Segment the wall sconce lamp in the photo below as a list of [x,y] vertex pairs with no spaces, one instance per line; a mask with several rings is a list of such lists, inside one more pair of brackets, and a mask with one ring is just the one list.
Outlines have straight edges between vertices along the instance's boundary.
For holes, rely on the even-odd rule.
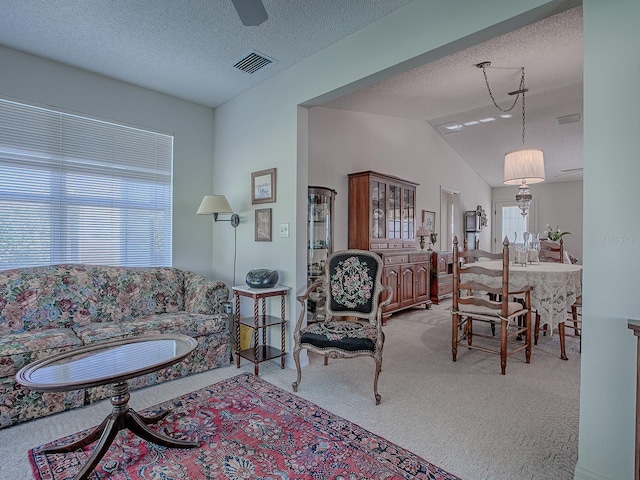
[[416,235],[419,239],[420,250],[421,249],[422,251],[425,247],[425,237],[429,236],[431,232],[428,231],[425,226],[421,225],[422,226],[419,226],[417,230]]
[[[212,214],[214,221],[229,221],[232,227],[236,228],[239,224],[239,215],[235,214],[231,208],[225,196],[223,195],[205,195],[197,211],[198,215]],[[219,219],[218,214],[231,214],[230,219]]]

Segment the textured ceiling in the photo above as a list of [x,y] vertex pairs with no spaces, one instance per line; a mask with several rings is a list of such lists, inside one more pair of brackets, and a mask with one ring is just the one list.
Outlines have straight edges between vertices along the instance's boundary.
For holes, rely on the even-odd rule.
[[[269,19],[259,26],[249,27],[243,26],[230,0],[2,0],[0,7],[0,45],[40,56],[208,106],[216,107],[294,64],[374,22],[412,0],[263,0]],[[236,62],[252,49],[277,61],[259,73],[247,74],[232,67]]]
[[492,61],[491,67],[487,69],[489,84],[498,104],[504,108],[512,105],[514,98],[507,93],[518,90],[521,72],[516,67],[525,67],[526,99],[526,146],[542,148],[545,155],[546,181],[568,181],[582,178],[582,171],[569,174],[563,170],[578,169],[583,165],[582,122],[560,125],[555,118],[583,112],[583,57],[582,6],[564,12],[480,44],[326,103],[327,107],[426,120],[433,127],[451,122],[462,123],[494,116],[496,121],[465,127],[459,132],[441,135],[491,186],[502,186],[503,157],[506,152],[522,147],[522,107],[519,100],[508,119],[500,119],[501,112],[494,106],[488,93],[482,70],[475,67],[481,61]]
[[[3,0],[0,12],[0,45],[19,50],[211,107],[216,107],[289,67],[403,6],[412,0],[262,0],[270,18],[258,27],[242,26],[230,0],[55,0]],[[582,168],[582,122],[558,127],[555,117],[582,112],[582,8],[578,7],[555,16],[329,102],[325,106],[379,114],[422,119],[434,126],[452,121],[462,122],[499,113],[490,102],[482,74],[473,64],[486,60],[492,61],[492,67],[526,67],[527,144],[544,149],[548,181],[581,179],[581,172],[567,176],[562,170]],[[442,136],[492,186],[502,186],[502,158],[505,152],[521,146],[521,114],[519,103],[512,118],[465,128],[460,132]],[[517,89],[519,78],[518,71],[493,68],[488,71],[492,89],[501,105],[510,102],[505,93]],[[252,75],[233,69],[234,63],[253,49],[277,61]]]

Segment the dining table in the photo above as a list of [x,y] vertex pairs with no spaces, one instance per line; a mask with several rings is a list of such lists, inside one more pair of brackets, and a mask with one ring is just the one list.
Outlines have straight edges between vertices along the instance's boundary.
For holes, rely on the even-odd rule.
[[[568,312],[576,301],[582,294],[582,265],[552,262],[528,263],[524,265],[511,262],[509,266],[509,290],[517,290],[527,285],[532,286],[531,297],[531,308],[539,317],[540,329],[547,325],[550,336],[558,329],[558,325],[569,319]],[[502,271],[502,260],[492,260],[490,261],[482,261],[482,266],[490,270]],[[476,281],[498,287],[502,277],[491,277],[483,276],[483,278],[475,278]],[[472,280],[480,274],[464,274],[465,281]]]

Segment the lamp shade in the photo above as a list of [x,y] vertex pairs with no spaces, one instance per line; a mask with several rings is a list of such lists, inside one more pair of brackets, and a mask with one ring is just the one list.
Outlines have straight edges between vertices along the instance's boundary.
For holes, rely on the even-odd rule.
[[225,196],[223,195],[206,195],[203,199],[197,211],[197,215],[206,214],[232,214],[233,212]]
[[416,236],[420,237],[422,236],[426,236],[430,235],[431,232],[427,230],[428,229],[424,226],[422,225],[418,227],[416,234]]
[[505,153],[504,166],[504,184],[509,185],[517,185],[523,183],[533,184],[541,182],[545,180],[543,152],[539,149],[529,148],[524,148]]

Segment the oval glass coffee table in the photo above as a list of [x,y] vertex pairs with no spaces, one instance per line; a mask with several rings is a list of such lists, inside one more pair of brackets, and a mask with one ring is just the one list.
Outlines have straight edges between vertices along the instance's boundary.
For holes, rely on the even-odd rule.
[[169,414],[169,410],[151,417],[143,417],[128,406],[129,396],[128,379],[153,372],[176,363],[183,359],[197,347],[197,340],[184,335],[165,334],[134,337],[81,347],[34,362],[22,368],[16,375],[16,380],[22,385],[32,390],[48,392],[67,391],[111,384],[111,398],[112,411],[101,424],[83,438],[66,445],[49,449],[42,452],[48,454],[69,452],[82,448],[99,439],[94,451],[75,479],[86,479],[104,455],[120,430],[127,429],[145,440],[167,447],[182,448],[193,448],[199,446],[198,442],[175,439],[152,430],[148,425],[157,422]]

